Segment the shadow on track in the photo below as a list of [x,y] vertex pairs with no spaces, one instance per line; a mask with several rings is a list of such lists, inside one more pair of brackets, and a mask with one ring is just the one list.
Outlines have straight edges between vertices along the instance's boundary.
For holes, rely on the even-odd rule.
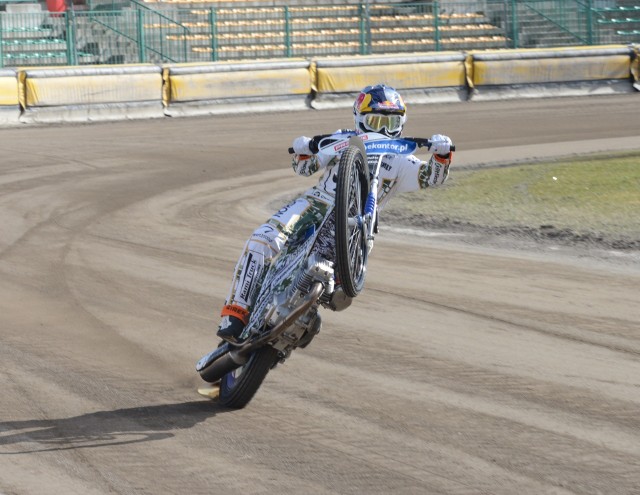
[[35,447],[30,449],[0,452],[0,455],[11,455],[121,445],[160,440],[173,437],[175,430],[187,429],[219,413],[229,411],[214,405],[208,401],[195,401],[191,402],[159,405],[96,412],[68,418],[0,422],[0,448],[21,443],[32,444],[40,444],[40,448]]

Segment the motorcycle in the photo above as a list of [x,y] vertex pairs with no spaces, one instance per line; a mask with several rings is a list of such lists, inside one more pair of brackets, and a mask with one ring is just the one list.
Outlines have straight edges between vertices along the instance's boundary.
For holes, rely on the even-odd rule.
[[343,137],[332,135],[320,135],[312,138],[310,145],[311,151],[320,155],[340,156],[335,174],[335,200],[333,220],[335,225],[335,259],[327,259],[313,250],[320,231],[331,215],[326,214],[320,228],[305,231],[296,238],[291,238],[270,265],[261,286],[247,324],[241,337],[242,343],[235,345],[224,342],[197,361],[196,370],[204,381],[216,385],[202,394],[215,399],[224,407],[239,409],[245,407],[252,399],[270,370],[287,359],[296,348],[306,348],[320,330],[321,322],[318,310],[322,307],[337,311],[344,310],[363,289],[367,270],[367,263],[378,228],[378,210],[377,206],[380,168],[384,157],[389,154],[413,154],[418,147],[431,147],[431,141],[423,138],[392,138],[376,133],[367,133],[356,136]]

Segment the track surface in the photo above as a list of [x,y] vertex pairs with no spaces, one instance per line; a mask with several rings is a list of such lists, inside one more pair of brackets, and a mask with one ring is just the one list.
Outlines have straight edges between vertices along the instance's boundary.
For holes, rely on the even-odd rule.
[[[295,135],[323,133],[351,125],[350,110],[0,130],[0,211],[0,494],[385,494],[640,494],[640,267],[632,262],[623,270],[553,255],[466,247],[446,238],[412,237],[382,230],[373,253],[366,290],[346,313],[324,313],[324,329],[312,344],[270,374],[253,402],[243,411],[227,411],[197,396],[194,363],[215,344],[214,331],[236,257],[250,231],[269,215],[274,202],[313,183],[292,175],[286,150]],[[547,155],[572,153],[586,148],[640,147],[639,94],[620,96],[412,107],[406,134],[428,136],[435,130],[451,135],[460,149],[458,164],[473,163],[474,155],[503,161],[528,156],[532,147]]]

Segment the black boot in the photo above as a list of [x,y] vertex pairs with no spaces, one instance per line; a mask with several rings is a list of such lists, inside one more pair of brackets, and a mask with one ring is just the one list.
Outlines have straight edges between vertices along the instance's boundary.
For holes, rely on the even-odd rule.
[[245,325],[241,319],[231,315],[227,315],[222,318],[217,334],[218,337],[232,344],[237,344],[241,343],[240,337],[244,329]]

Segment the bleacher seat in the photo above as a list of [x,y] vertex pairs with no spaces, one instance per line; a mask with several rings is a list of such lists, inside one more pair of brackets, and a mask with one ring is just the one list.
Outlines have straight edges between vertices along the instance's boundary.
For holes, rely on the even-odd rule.
[[6,3],[5,10],[6,15],[3,15],[3,31],[22,30],[30,30],[37,31],[44,22],[48,15],[48,12],[43,12],[42,7],[39,3]]
[[[158,52],[177,53],[181,62],[184,53],[194,53],[206,59],[230,60],[253,56],[257,58],[292,55],[298,57],[340,54],[349,55],[363,52],[362,4],[324,5],[289,5],[285,19],[284,7],[258,0],[142,0],[155,14],[144,17],[145,41],[149,47],[146,61],[161,62]],[[421,6],[370,3],[370,45],[372,53],[381,53],[391,46],[395,51],[444,49],[451,47],[462,49],[468,47],[504,48],[508,42],[499,29],[492,25],[484,14],[475,12],[463,13],[441,13],[436,20],[433,13]],[[135,15],[131,15],[128,24],[107,21],[113,2],[101,1],[105,17],[83,18],[86,25],[76,31],[82,34],[80,57],[84,60],[94,59],[101,62],[118,57],[126,62],[137,62]],[[38,33],[57,45],[46,46],[64,51],[62,18],[58,18],[58,29],[53,29],[48,12],[42,12],[40,3],[34,3],[47,21],[31,18],[31,26],[21,26],[22,32],[42,30],[44,25],[49,25],[50,33]],[[18,43],[4,43],[3,47],[23,54],[26,61],[28,52],[37,52],[35,43],[28,49],[18,48]],[[215,20],[215,43],[212,48],[212,20]],[[24,9],[26,4],[14,4],[17,10]],[[53,49],[46,52],[41,44],[42,53],[54,53]],[[439,37],[439,46],[435,42],[436,31]],[[23,34],[23,38],[31,38],[31,34]],[[200,60],[188,57],[186,61]],[[16,27],[14,39],[19,35]]]
[[596,10],[597,17],[596,21],[600,38],[599,42],[616,43],[640,42],[640,0],[638,0],[638,5],[620,5],[613,7],[600,8]]
[[[297,56],[323,55],[322,49],[327,49],[326,55],[334,53],[353,54],[361,53],[362,45],[361,6],[352,4],[336,5],[293,5],[288,7],[286,21],[283,7],[266,6],[262,7],[216,7],[216,2],[208,2],[214,9],[217,56],[222,59],[246,52],[267,56],[277,51],[279,57],[286,52],[287,37],[290,44],[289,52]],[[374,52],[388,46],[400,47],[406,45],[416,50],[420,47],[435,49],[436,44],[434,39],[437,28],[440,39],[440,47],[453,46],[464,48],[464,41],[470,41],[472,47],[505,48],[508,41],[497,27],[489,23],[481,12],[440,14],[437,25],[433,14],[387,4],[370,4],[371,45]],[[188,34],[182,32],[168,33],[166,39],[170,42],[187,44],[186,49],[198,53],[212,53],[213,47],[202,45],[202,41],[212,42],[211,9],[205,8],[202,0],[164,0],[174,9],[180,5],[185,5],[179,11],[179,17],[175,17],[175,10],[171,10],[173,18],[179,19],[180,25],[191,30]],[[161,23],[157,26],[167,29],[167,25]],[[246,50],[239,45],[247,45]]]

